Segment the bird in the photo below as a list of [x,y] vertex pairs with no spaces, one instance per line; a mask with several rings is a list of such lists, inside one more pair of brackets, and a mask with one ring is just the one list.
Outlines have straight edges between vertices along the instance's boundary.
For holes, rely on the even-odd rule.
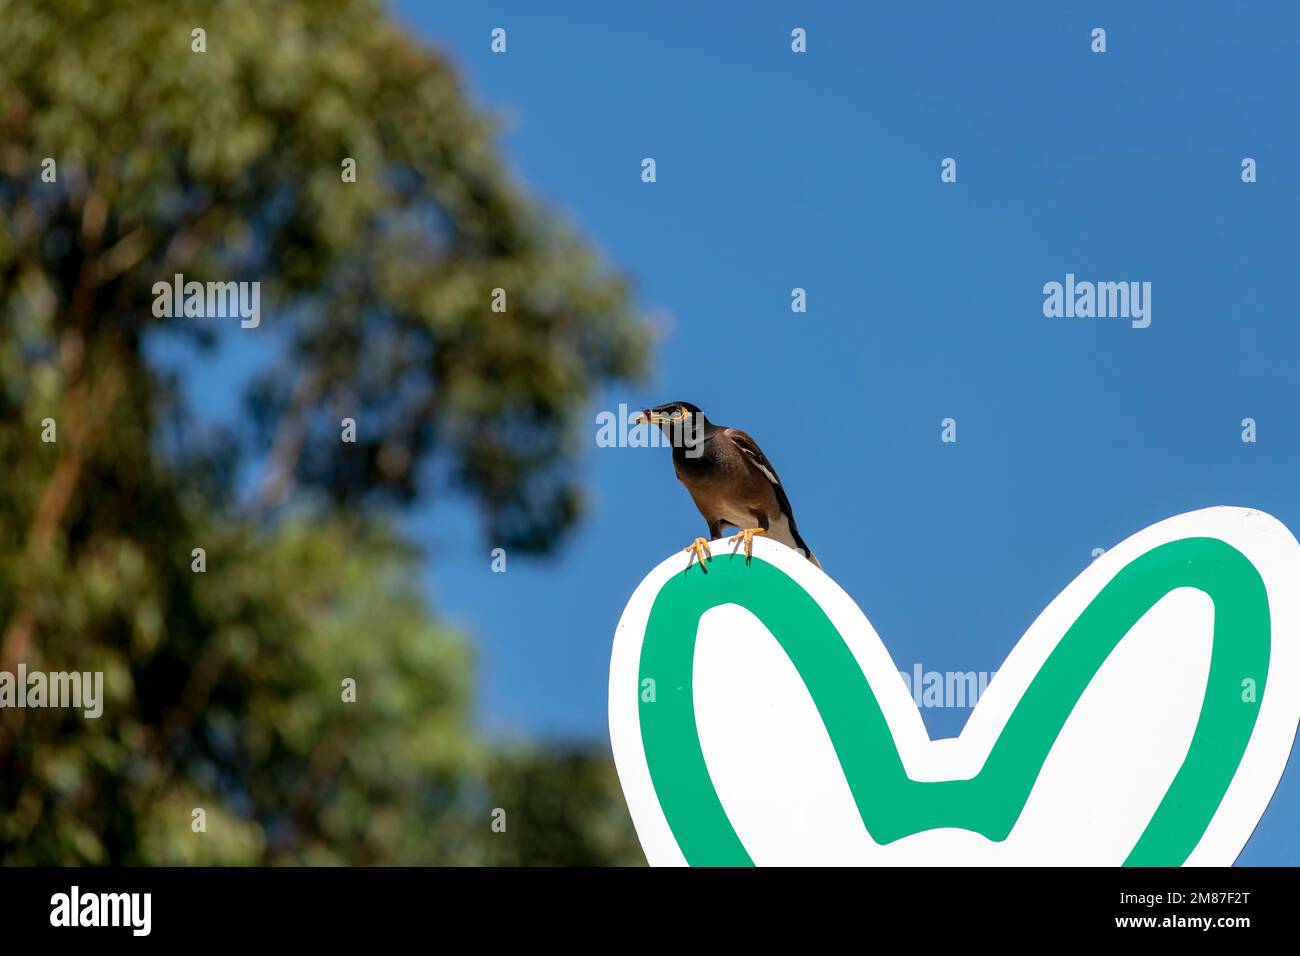
[[738,531],[724,543],[734,544],[733,554],[743,543],[747,565],[752,560],[752,539],[762,534],[802,553],[815,567],[822,567],[799,533],[787,493],[773,465],[750,435],[741,429],[713,424],[699,407],[687,402],[675,402],[641,410],[632,419],[633,424],[658,425],[670,442],[677,478],[686,488],[708,526],[709,538],[698,537],[683,550],[690,553],[687,568],[697,561],[707,575],[706,559],[713,559],[709,541],[721,537],[723,525]]

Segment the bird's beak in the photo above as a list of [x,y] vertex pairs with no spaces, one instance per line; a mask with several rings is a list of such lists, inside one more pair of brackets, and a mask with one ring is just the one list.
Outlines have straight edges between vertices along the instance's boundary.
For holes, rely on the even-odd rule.
[[662,414],[649,410],[642,410],[635,415],[632,420],[632,424],[659,424],[667,420]]

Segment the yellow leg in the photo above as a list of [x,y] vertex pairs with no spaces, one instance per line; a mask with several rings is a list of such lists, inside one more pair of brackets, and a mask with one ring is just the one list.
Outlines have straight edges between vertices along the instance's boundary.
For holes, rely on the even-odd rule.
[[683,550],[691,553],[693,557],[688,563],[688,571],[694,560],[698,560],[703,571],[707,574],[708,570],[705,562],[706,556],[710,561],[712,557],[708,539],[698,537]]
[[744,546],[747,564],[751,561],[752,555],[752,540],[755,535],[763,535],[767,533],[767,529],[763,528],[751,528],[742,530],[728,539],[726,543],[736,542],[734,550],[738,549],[742,540]]

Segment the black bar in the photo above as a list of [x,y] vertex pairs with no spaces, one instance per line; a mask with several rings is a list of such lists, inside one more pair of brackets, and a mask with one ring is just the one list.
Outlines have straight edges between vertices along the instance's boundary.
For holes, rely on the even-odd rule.
[[[780,925],[819,933],[856,927],[858,942],[883,941],[902,933],[922,933],[917,939],[985,939],[992,929],[1007,939],[1031,941],[1135,937],[1161,941],[1200,935],[1228,944],[1254,934],[1294,933],[1298,881],[1296,869],[782,869],[778,870],[520,869],[30,869],[0,868],[0,912],[6,942],[29,938],[140,941],[146,938],[169,943],[323,943],[407,938],[490,943],[517,936],[526,941],[575,941],[603,927],[646,942],[685,943],[695,931],[761,936]],[[88,894],[149,893],[149,934],[137,938],[131,925],[92,928],[50,925],[58,894],[66,895],[69,912],[73,885],[84,909]],[[132,911],[120,909],[125,924]]]

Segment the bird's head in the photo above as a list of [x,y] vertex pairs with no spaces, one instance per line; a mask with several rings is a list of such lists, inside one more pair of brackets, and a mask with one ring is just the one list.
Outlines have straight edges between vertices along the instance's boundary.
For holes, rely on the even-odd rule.
[[701,425],[706,421],[703,411],[697,406],[684,402],[673,402],[640,411],[633,419],[633,424],[649,424],[663,426],[681,426],[690,423]]
[[713,428],[699,407],[685,402],[674,402],[643,410],[632,419],[632,424],[643,424],[658,425],[674,449],[674,454],[697,459],[703,452],[704,443],[712,433]]

